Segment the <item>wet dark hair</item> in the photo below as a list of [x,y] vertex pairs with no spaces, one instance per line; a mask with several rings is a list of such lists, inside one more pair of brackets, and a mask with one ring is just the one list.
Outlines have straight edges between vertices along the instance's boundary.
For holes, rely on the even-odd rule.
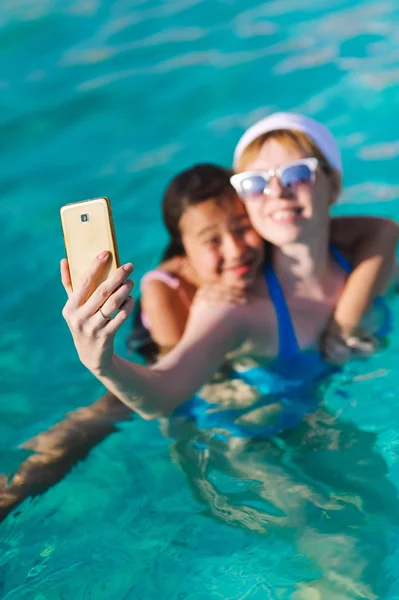
[[152,339],[150,331],[145,327],[142,321],[142,311],[141,298],[139,298],[135,305],[132,322],[132,328],[126,340],[127,348],[129,353],[137,353],[144,358],[147,364],[154,364],[157,360],[161,349],[156,342]]
[[177,256],[184,256],[185,252],[181,237],[179,223],[182,216],[188,207],[195,206],[212,198],[217,202],[224,202],[227,198],[231,198],[236,194],[229,180],[234,171],[211,164],[204,163],[196,165],[180,173],[174,177],[166,189],[163,197],[162,206],[163,221],[170,236],[170,240],[162,256],[162,260],[167,260]]

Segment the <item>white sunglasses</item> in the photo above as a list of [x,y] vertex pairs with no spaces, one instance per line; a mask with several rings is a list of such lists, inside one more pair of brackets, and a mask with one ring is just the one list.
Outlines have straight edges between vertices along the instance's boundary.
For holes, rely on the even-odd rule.
[[270,190],[270,182],[273,177],[277,177],[280,183],[283,188],[293,188],[302,183],[313,185],[316,179],[316,172],[319,162],[317,158],[311,157],[293,161],[274,170],[262,171],[247,171],[233,175],[230,179],[230,182],[243,201],[255,199],[268,194]]

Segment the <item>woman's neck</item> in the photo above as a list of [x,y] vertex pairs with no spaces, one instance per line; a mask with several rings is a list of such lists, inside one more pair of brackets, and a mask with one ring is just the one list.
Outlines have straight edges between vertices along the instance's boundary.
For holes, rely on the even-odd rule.
[[311,244],[306,244],[299,242],[293,243],[279,248],[275,247],[273,250],[273,265],[277,275],[286,290],[298,296],[310,296],[316,299],[324,297],[329,291],[329,275],[331,262],[330,262],[328,242],[327,236],[321,236]]

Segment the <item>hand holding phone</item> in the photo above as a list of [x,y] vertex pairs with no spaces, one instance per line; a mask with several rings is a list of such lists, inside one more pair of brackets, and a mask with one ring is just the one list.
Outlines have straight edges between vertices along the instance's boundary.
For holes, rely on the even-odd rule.
[[112,215],[109,198],[103,197],[69,204],[61,207],[60,212],[65,245],[67,255],[72,288],[75,289],[83,275],[87,272],[94,258],[101,252],[105,250],[109,252],[110,256],[104,268],[94,280],[87,297],[91,295],[103,281],[119,267],[119,258]]
[[134,301],[130,294],[133,287],[133,281],[129,278],[134,266],[130,263],[125,264],[109,276],[98,291],[90,296],[88,292],[93,288],[93,284],[103,272],[110,254],[105,251],[98,254],[91,263],[89,268],[73,292],[70,284],[69,271],[66,259],[61,260],[61,277],[68,299],[62,312],[70,330],[81,362],[97,377],[104,376],[108,369],[112,366],[114,354],[114,338],[121,325],[126,322],[134,307]]

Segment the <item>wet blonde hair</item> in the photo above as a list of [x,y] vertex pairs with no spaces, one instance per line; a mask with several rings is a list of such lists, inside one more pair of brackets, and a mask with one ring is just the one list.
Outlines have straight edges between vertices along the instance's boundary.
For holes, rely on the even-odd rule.
[[320,166],[330,180],[332,185],[334,200],[339,196],[342,188],[342,178],[340,173],[332,167],[314,141],[307,135],[301,132],[290,130],[275,130],[261,135],[251,142],[243,151],[237,165],[237,172],[245,171],[247,166],[256,156],[266,141],[275,140],[285,148],[299,150],[307,157],[314,157],[319,160]]

